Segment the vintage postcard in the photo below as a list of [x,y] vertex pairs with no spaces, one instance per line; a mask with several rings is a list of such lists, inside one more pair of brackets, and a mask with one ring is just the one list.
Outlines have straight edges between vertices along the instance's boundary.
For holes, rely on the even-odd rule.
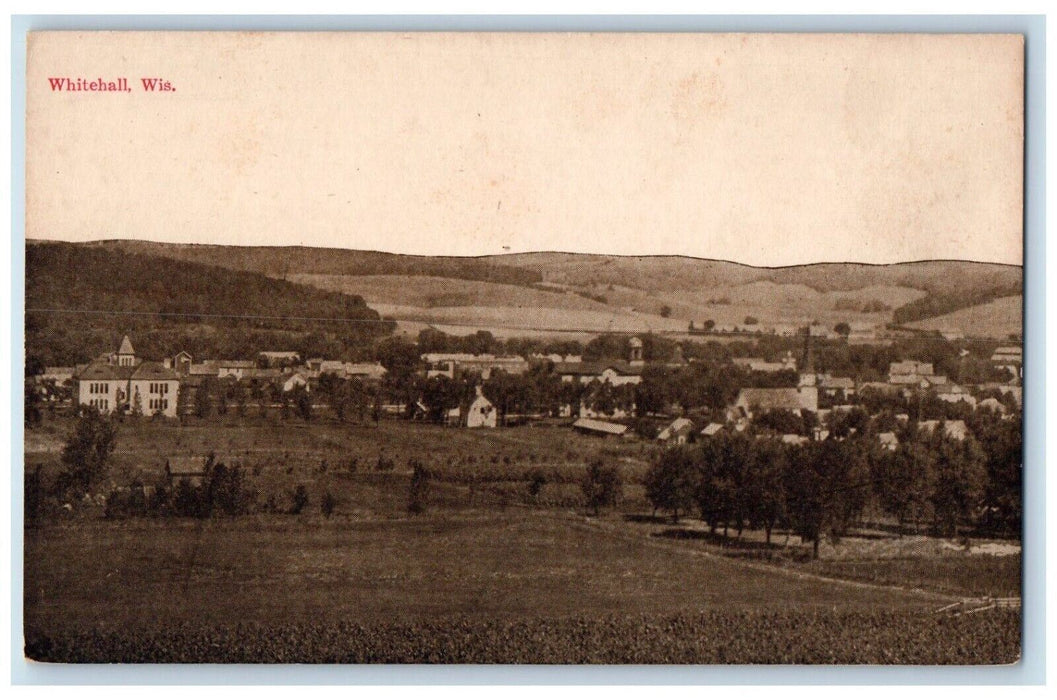
[[64,663],[1013,664],[1021,651],[1024,40],[1021,35],[857,34],[34,32],[28,36],[26,115],[24,652],[29,660]]

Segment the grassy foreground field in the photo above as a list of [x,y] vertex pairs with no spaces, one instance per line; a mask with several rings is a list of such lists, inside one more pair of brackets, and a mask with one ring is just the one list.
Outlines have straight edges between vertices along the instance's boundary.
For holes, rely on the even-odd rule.
[[[122,424],[110,479],[118,485],[159,478],[166,456],[216,454],[241,465],[258,502],[305,484],[311,500],[301,515],[257,512],[235,518],[105,520],[98,505],[75,504],[25,532],[24,600],[27,655],[45,661],[117,661],[777,663],[1008,663],[1019,656],[1019,611],[991,611],[954,619],[934,611],[962,595],[1014,595],[1019,586],[1019,557],[961,556],[884,561],[839,560],[777,565],[733,559],[725,547],[703,540],[657,537],[671,525],[631,516],[647,512],[640,481],[652,453],[650,444],[599,441],[556,425],[477,432],[395,421],[357,426],[324,421],[306,423],[250,418],[197,424]],[[577,482],[591,456],[601,452],[620,465],[626,486],[619,508],[598,518],[584,516]],[[27,464],[54,470],[69,421],[50,420],[26,433]],[[407,515],[408,460],[421,460],[436,472],[426,514]],[[531,497],[524,479],[529,469],[543,470],[548,482]],[[325,519],[318,504],[324,491],[337,498],[333,516]],[[396,463],[392,472],[378,472],[374,465],[382,454]]]
[[46,661],[255,661],[678,662],[805,662],[1000,663],[1015,660],[1019,647],[1019,616],[989,615],[957,622],[933,612],[950,599],[940,595],[841,583],[746,566],[720,557],[692,555],[686,550],[612,535],[577,516],[514,508],[504,513],[472,512],[372,521],[338,518],[262,516],[200,522],[141,521],[80,523],[31,530],[26,536],[25,617],[28,655]]

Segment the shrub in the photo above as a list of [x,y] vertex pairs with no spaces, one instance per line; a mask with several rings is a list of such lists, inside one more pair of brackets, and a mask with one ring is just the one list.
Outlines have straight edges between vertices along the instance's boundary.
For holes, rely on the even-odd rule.
[[597,515],[602,507],[614,506],[622,494],[622,481],[617,467],[605,463],[603,459],[597,457],[590,465],[581,483],[581,488],[583,492],[587,506]]
[[528,490],[529,494],[532,498],[537,499],[547,482],[546,476],[542,470],[538,468],[534,468],[527,473],[528,481]]
[[428,498],[430,475],[429,471],[417,460],[412,460],[411,464],[412,470],[412,475],[409,488],[408,503],[407,509],[409,513],[416,514],[422,513],[426,510]]
[[295,515],[299,515],[308,504],[309,500],[307,489],[304,485],[298,485],[291,495],[292,504],[287,514]]
[[329,490],[325,490],[322,496],[320,504],[321,512],[325,518],[329,519],[333,513],[336,505],[336,500]]

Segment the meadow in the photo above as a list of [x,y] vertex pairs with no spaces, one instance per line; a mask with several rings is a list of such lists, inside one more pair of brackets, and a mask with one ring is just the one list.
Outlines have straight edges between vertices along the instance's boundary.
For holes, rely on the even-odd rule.
[[[1019,588],[1019,557],[951,556],[939,564],[840,560],[810,563],[745,561],[712,541],[660,537],[671,525],[651,518],[640,483],[655,446],[581,436],[558,424],[474,431],[389,420],[363,425],[232,417],[225,421],[122,424],[110,478],[117,485],[160,478],[166,456],[213,453],[242,468],[258,504],[297,485],[306,485],[310,503],[297,515],[255,510],[246,515],[202,520],[158,517],[106,519],[99,505],[75,504],[25,532],[24,601],[27,653],[35,659],[59,661],[184,661],[826,663],[1008,663],[1019,655],[1019,611],[993,611],[953,619],[935,611],[962,596],[1008,593]],[[584,511],[578,485],[588,460],[601,452],[621,467],[625,494],[617,506],[596,517]],[[69,421],[56,418],[26,432],[27,463],[54,471]],[[411,516],[407,509],[411,461],[421,461],[433,471],[426,512]],[[542,488],[533,494],[526,480],[535,471],[546,476]],[[319,508],[323,493],[334,496],[335,508],[328,517]],[[377,470],[379,458],[392,461],[392,470]]]

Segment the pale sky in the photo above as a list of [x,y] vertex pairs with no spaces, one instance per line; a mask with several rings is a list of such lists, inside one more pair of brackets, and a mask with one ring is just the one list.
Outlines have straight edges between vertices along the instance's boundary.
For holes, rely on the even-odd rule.
[[[617,254],[678,254],[764,265],[836,261],[883,263],[939,257],[1022,264],[1023,43],[1020,36],[936,35],[85,33],[31,34],[27,78],[27,237],[80,241],[123,237],[189,243],[326,246],[421,254],[467,255],[547,250]],[[48,85],[50,78],[128,79],[132,93],[57,92]],[[171,80],[176,92],[145,93],[140,78]]]

